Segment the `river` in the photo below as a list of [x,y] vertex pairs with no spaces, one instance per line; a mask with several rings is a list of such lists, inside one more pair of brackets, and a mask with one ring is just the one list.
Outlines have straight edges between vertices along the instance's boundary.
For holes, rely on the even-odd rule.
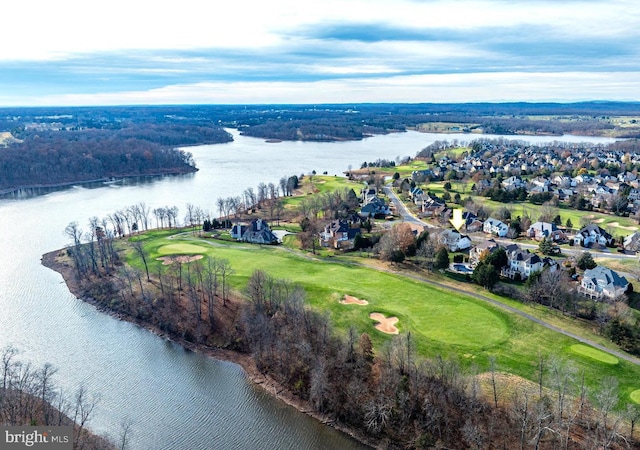
[[[177,205],[184,216],[186,203],[192,203],[217,214],[215,202],[218,197],[236,196],[261,182],[278,183],[279,177],[312,172],[340,174],[350,166],[357,168],[363,162],[414,155],[435,140],[471,140],[469,135],[422,134],[411,132],[378,136],[359,141],[333,143],[267,142],[260,139],[241,136],[233,129],[234,143],[189,147],[200,170],[195,174],[141,181],[130,180],[108,184],[77,186],[27,198],[0,200],[0,347],[11,344],[21,350],[20,359],[39,366],[50,361],[58,370],[55,380],[69,395],[82,384],[100,398],[89,426],[98,433],[108,433],[117,437],[122,422],[132,421],[131,449],[243,449],[266,448],[289,449],[355,449],[363,447],[345,435],[283,404],[248,381],[240,367],[232,363],[217,361],[188,351],[132,324],[119,321],[78,300],[69,292],[60,275],[39,265],[41,254],[67,245],[68,239],[62,231],[70,221],[77,221],[86,229],[89,216],[100,217],[132,204],[143,202],[152,207]],[[568,136],[563,138],[517,136],[511,138],[539,142],[558,140],[608,142],[612,139]]]

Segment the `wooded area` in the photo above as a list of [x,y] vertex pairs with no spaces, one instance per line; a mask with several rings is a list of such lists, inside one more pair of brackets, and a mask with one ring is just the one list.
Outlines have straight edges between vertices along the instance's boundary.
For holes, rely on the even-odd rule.
[[210,123],[171,123],[166,120],[155,123],[123,121],[119,117],[65,116],[21,117],[10,121],[5,118],[2,122],[6,130],[10,130],[16,141],[9,143],[5,149],[0,149],[0,192],[21,188],[55,186],[73,183],[136,176],[191,173],[197,170],[190,153],[174,147],[189,145],[228,142],[232,140],[231,135],[218,126]]
[[[560,135],[566,133],[601,135],[615,128],[617,137],[637,137],[640,133],[636,127],[618,129],[608,120],[609,116],[640,116],[640,105],[636,103],[586,102],[571,104],[540,103],[460,104],[369,104],[347,105],[207,105],[142,107],[14,108],[0,109],[0,132],[10,132],[12,138],[0,143],[7,148],[0,151],[0,192],[23,187],[49,186],[115,177],[190,172],[196,169],[190,154],[172,148],[178,146],[227,142],[233,139],[222,127],[238,128],[243,134],[267,139],[325,141],[362,139],[368,135],[403,131],[431,123],[467,124],[483,133]],[[550,120],[551,115],[566,116],[568,120]]]

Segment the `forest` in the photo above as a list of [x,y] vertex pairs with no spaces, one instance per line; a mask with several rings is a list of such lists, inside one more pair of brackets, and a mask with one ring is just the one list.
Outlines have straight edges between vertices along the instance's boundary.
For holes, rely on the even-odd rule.
[[48,186],[131,176],[190,173],[197,170],[191,154],[174,146],[201,143],[212,143],[229,141],[231,136],[222,129],[182,125],[131,125],[117,129],[93,129],[49,130],[22,128],[13,131],[14,136],[22,141],[0,150],[0,191],[7,191],[18,188]]
[[[233,139],[224,127],[238,128],[242,134],[266,139],[318,141],[358,140],[374,134],[420,129],[431,123],[465,124],[465,129],[479,131],[483,133],[561,135],[566,133],[601,135],[615,132],[617,137],[637,137],[640,133],[638,128],[630,125],[640,113],[640,103],[587,102],[571,104],[539,103],[413,104],[303,105],[209,105],[33,108],[0,108],[0,193],[22,188],[54,186],[119,177],[187,173],[197,170],[189,153],[174,148],[180,146],[229,142]],[[629,127],[618,127],[609,120],[610,116],[629,117]],[[567,117],[562,120],[547,116]]]

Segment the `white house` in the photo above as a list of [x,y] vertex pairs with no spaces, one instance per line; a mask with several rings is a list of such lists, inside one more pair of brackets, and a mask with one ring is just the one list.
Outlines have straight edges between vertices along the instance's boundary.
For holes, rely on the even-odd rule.
[[508,225],[503,222],[493,218],[488,218],[483,225],[483,232],[496,235],[499,237],[505,237],[508,231]]
[[580,284],[579,292],[593,298],[601,298],[605,297],[609,299],[614,299],[619,297],[625,293],[629,285],[625,277],[622,277],[614,271],[603,266],[596,266],[595,268],[586,270]]
[[578,232],[574,238],[574,242],[583,246],[584,248],[594,244],[605,246],[611,246],[613,243],[613,237],[607,232],[596,224],[591,224],[578,231]]
[[525,187],[525,184],[521,177],[517,176],[512,176],[508,178],[504,180],[503,180],[501,184],[504,189],[509,190],[513,190],[518,188]]
[[467,236],[462,234],[455,230],[445,230],[438,234],[438,242],[443,245],[446,246],[448,250],[453,252],[463,250],[470,248],[472,244],[471,239]]
[[518,273],[521,280],[527,279],[532,273],[541,271],[544,267],[544,260],[537,255],[526,250],[519,249],[508,253],[507,252],[508,260],[508,264],[502,271],[502,275],[513,279]]

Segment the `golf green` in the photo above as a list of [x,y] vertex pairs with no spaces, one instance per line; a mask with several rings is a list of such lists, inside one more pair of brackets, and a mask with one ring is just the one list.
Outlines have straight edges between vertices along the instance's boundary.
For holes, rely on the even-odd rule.
[[618,364],[618,359],[611,355],[602,351],[586,345],[582,344],[573,344],[570,348],[573,352],[578,354],[598,361],[606,364],[613,365]]
[[494,345],[506,339],[509,333],[508,326],[502,318],[487,308],[456,296],[452,296],[443,301],[430,301],[426,299],[421,309],[415,308],[415,315],[409,318],[418,332],[428,338],[449,344],[476,347],[485,347]]

